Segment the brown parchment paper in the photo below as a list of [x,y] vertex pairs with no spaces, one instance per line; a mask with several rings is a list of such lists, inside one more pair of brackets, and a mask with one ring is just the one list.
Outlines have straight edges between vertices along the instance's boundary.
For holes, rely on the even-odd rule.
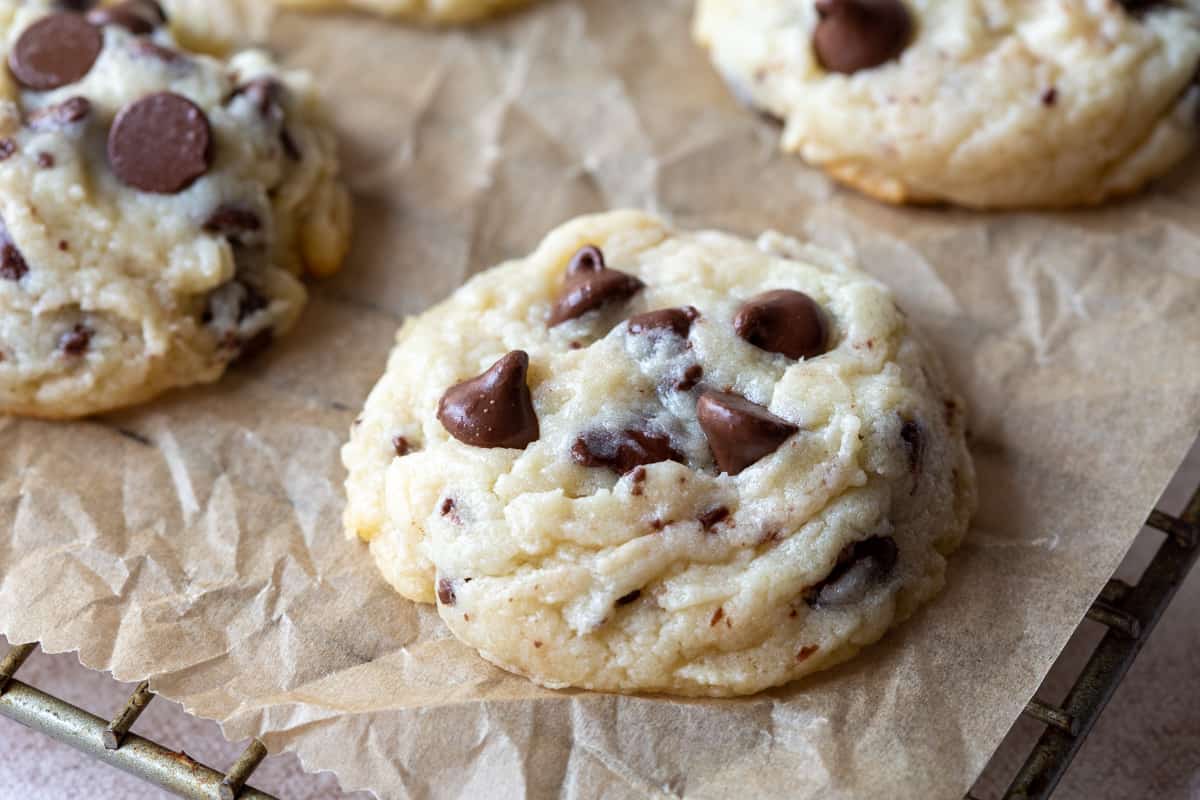
[[[465,31],[421,31],[360,16],[282,17],[270,26],[270,42],[289,62],[312,69],[331,100],[357,205],[358,240],[344,274],[316,287],[300,328],[263,358],[213,386],[177,392],[143,408],[73,425],[0,419],[0,631],[15,641],[39,640],[51,651],[78,650],[84,663],[128,680],[150,677],[155,690],[222,724],[229,737],[261,735],[272,750],[296,750],[308,768],[334,770],[347,788],[371,788],[383,797],[962,797],[1117,563],[1196,433],[1200,412],[1200,170],[1193,162],[1136,200],[1093,211],[991,215],[884,207],[839,189],[795,160],[776,154],[776,129],[736,105],[689,38],[688,0],[546,0],[521,14]],[[885,280],[936,344],[969,401],[983,504],[966,546],[952,561],[947,590],[934,604],[843,668],[749,700],[688,702],[543,690],[489,666],[447,636],[433,611],[404,602],[377,577],[364,547],[342,538],[339,446],[384,361],[399,320],[443,297],[479,268],[529,251],[550,227],[576,214],[621,206],[648,207],[687,227],[716,226],[751,235],[771,227],[836,248]]]

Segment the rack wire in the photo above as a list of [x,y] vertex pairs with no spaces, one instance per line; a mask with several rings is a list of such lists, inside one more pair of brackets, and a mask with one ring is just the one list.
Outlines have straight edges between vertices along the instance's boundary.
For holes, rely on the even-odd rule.
[[[1200,554],[1200,488],[1196,489],[1179,517],[1155,509],[1145,524],[1166,536],[1136,584],[1110,579],[1086,615],[1107,629],[1061,704],[1055,705],[1033,698],[1023,712],[1043,725],[1044,731],[1005,793],[1004,800],[1045,800],[1050,797]],[[133,774],[179,796],[196,800],[277,800],[245,783],[268,753],[261,740],[254,739],[234,765],[223,773],[129,731],[154,696],[147,682],[140,683],[116,717],[109,722],[13,678],[35,648],[35,644],[14,645],[0,663],[0,714],[71,746],[104,763]],[[966,800],[978,800],[968,793]]]

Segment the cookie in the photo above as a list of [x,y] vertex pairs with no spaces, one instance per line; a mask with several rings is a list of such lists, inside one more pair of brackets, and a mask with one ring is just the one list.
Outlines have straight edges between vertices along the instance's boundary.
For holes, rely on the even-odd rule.
[[408,599],[433,603],[454,635],[493,662],[547,686],[714,696],[753,693],[843,661],[936,594],[974,507],[975,485],[960,402],[884,286],[824,252],[769,233],[755,243],[717,232],[681,233],[640,212],[616,212],[577,219],[552,232],[531,256],[482,272],[445,302],[403,325],[387,366],[342,452],[348,477],[347,533],[366,539],[383,575]]
[[234,361],[247,360],[294,324],[307,298],[301,277],[335,272],[346,253],[350,225],[348,196],[339,182],[335,142],[321,115],[307,76],[282,70],[264,52],[246,51],[223,60],[186,52],[173,39],[160,6],[141,0],[65,12],[52,3],[0,1],[0,37],[7,62],[0,75],[0,412],[54,418],[88,415],[144,401],[169,388],[216,380]]
[[1057,207],[1093,204],[1133,192],[1177,163],[1192,149],[1197,137],[1197,67],[1200,62],[1200,7],[1195,3],[1119,3],[1114,0],[1062,0],[1058,2],[991,2],[930,0],[699,0],[693,30],[738,98],[783,121],[782,146],[842,182],[892,203],[950,202],[974,208]]
[[531,0],[274,0],[280,6],[311,10],[354,9],[403,18],[429,24],[451,24],[475,21],[527,3]]

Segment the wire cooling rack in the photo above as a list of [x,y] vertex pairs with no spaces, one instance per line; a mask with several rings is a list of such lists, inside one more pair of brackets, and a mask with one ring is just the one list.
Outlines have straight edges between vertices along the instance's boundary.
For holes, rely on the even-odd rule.
[[[1111,579],[1089,610],[1087,617],[1107,628],[1061,704],[1050,704],[1033,698],[1023,713],[1045,726],[1037,743],[1005,793],[1004,800],[1042,800],[1049,798],[1200,554],[1200,490],[1196,489],[1179,517],[1155,509],[1145,525],[1164,538],[1136,584]],[[110,722],[13,678],[35,648],[35,644],[14,645],[0,663],[0,714],[69,745],[102,762],[128,772],[177,795],[196,800],[276,800],[245,783],[268,753],[260,740],[254,740],[229,770],[223,773],[129,731],[155,695],[145,681],[138,686],[118,714]]]

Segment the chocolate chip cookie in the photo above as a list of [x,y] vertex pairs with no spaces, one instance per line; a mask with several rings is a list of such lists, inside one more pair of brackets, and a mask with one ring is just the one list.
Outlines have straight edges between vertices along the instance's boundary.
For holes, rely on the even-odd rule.
[[683,233],[638,212],[617,212],[574,220],[551,233],[532,255],[478,275],[438,307],[404,324],[382,380],[372,392],[342,454],[349,473],[347,531],[366,540],[383,574],[406,598],[434,603],[453,634],[493,662],[548,686],[715,696],[751,693],[841,662],[909,615],[942,587],[947,557],[963,536],[974,507],[975,478],[964,442],[963,407],[885,287],[825,252],[770,233],[755,243],[717,232]]
[[285,7],[316,10],[355,9],[435,24],[450,24],[474,21],[526,3],[531,0],[274,0],[278,4]]
[[838,180],[894,204],[945,201],[976,208],[1055,207],[1092,204],[1135,191],[1179,162],[1196,144],[1199,94],[1195,78],[1200,60],[1200,4],[1070,0],[1050,3],[910,0],[698,0],[694,31],[737,97],[783,122],[782,145]]
[[151,0],[131,0],[103,5],[0,1],[0,37],[6,58],[0,79],[0,413],[72,418],[137,403],[173,387],[216,380],[232,362],[250,358],[293,325],[307,297],[301,276],[330,274],[340,266],[349,236],[349,199],[338,179],[336,148],[306,75],[281,70],[265,53],[249,51],[221,60],[185,51],[172,37],[162,8]]

